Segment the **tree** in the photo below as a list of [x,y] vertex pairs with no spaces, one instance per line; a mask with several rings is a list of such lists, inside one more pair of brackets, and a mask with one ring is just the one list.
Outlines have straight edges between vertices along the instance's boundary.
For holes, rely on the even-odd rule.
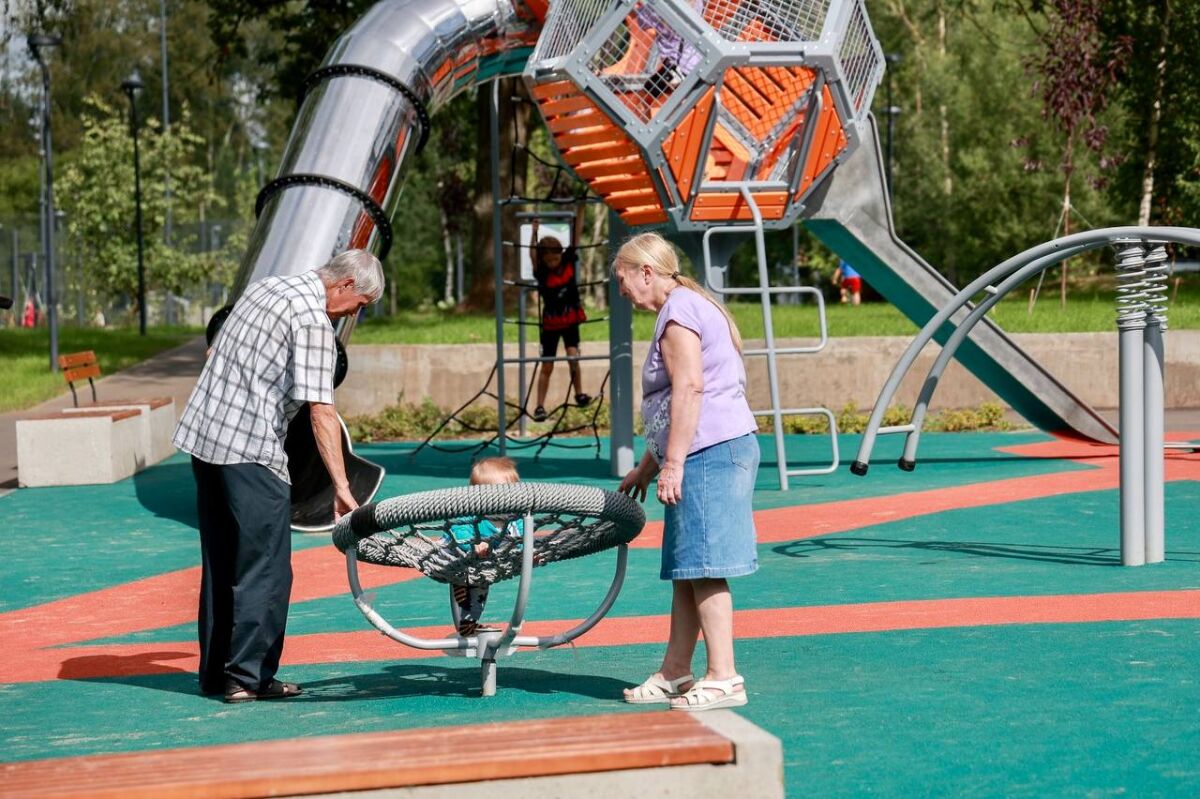
[[[133,146],[127,115],[96,97],[89,98],[82,121],[83,137],[77,153],[60,178],[58,197],[67,216],[69,257],[79,258],[94,287],[112,298],[137,295],[137,278]],[[166,199],[161,192],[145,191],[146,186],[160,185],[164,171],[171,170],[174,208],[189,210],[189,216],[198,216],[217,199],[208,174],[191,159],[194,152],[206,143],[191,131],[186,109],[167,135],[156,130],[155,121],[150,119],[140,132],[145,258],[147,285],[177,293],[203,280],[228,281],[233,264],[206,254],[191,254],[165,245],[161,233],[166,217]]]
[[1102,34],[1109,43],[1125,41],[1132,43],[1125,79],[1115,92],[1116,103],[1127,112],[1127,123],[1117,134],[1116,146],[1129,155],[1119,165],[1114,185],[1114,198],[1126,208],[1135,209],[1139,224],[1176,224],[1200,214],[1200,89],[1194,77],[1194,55],[1200,47],[1200,5],[1172,0],[1114,0],[1106,4],[1101,22]]
[[[1061,157],[1059,165],[1063,178],[1061,222],[1063,234],[1070,234],[1072,186],[1077,167],[1076,158],[1080,145],[1103,156],[1110,129],[1102,118],[1112,88],[1117,82],[1129,54],[1130,42],[1123,38],[1106,41],[1099,30],[1103,0],[1053,0],[1049,4],[1049,24],[1039,37],[1043,49],[1029,60],[1038,77],[1033,88],[1042,100],[1042,116],[1053,123],[1061,134]],[[1065,308],[1067,288],[1067,265],[1064,260],[1061,268],[1060,301]],[[1101,156],[1100,163],[1104,167],[1110,160]]]

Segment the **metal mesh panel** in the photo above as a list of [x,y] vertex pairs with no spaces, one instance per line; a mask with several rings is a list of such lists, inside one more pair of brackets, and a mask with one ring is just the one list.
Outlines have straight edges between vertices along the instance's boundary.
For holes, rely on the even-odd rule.
[[687,74],[700,64],[703,54],[646,3],[638,3],[594,54],[588,67],[641,122],[648,122],[667,101]]
[[558,0],[552,4],[532,58],[534,62],[552,60],[566,55],[576,48],[606,12],[614,5],[613,0]]
[[732,41],[747,42],[807,41],[819,39],[828,13],[831,0],[759,0],[755,3],[744,0],[709,0],[703,4],[703,18],[723,37]]
[[839,52],[839,57],[849,95],[856,116],[865,109],[870,100],[878,79],[878,71],[881,66],[881,58],[875,47],[863,5],[857,2]]

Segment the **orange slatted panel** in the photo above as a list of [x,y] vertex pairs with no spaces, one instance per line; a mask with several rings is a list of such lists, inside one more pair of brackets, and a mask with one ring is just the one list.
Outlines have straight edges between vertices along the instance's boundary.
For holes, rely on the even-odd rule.
[[83,380],[90,378],[99,378],[101,375],[100,367],[96,364],[69,369],[63,370],[64,379],[69,382],[73,382]]
[[663,143],[663,152],[682,198],[690,197],[692,183],[699,165],[700,149],[711,112],[715,96],[715,87],[709,89],[696,105]]
[[797,197],[803,194],[813,182],[845,147],[847,140],[828,87],[824,87],[822,94],[822,106],[820,115],[814,122],[817,126],[804,169],[803,176],[797,192]]
[[603,195],[623,191],[646,188],[652,188],[653,184],[648,176],[644,174],[622,174],[609,177],[600,177],[590,181],[590,185],[593,191]]
[[644,171],[644,165],[640,156],[616,158],[582,164],[574,168],[575,173],[582,179],[587,180],[603,176],[625,175],[637,171]]
[[[749,207],[739,193],[707,192],[701,194],[697,197],[690,219],[697,221],[749,220],[754,217]],[[761,214],[766,219],[781,219],[786,210],[787,200],[787,192],[754,192],[753,196]]]
[[585,109],[595,110],[595,104],[585,95],[579,94],[574,96],[563,96],[547,100],[540,103],[541,112],[547,117],[553,117]]
[[761,126],[761,119],[754,111],[745,105],[735,93],[723,89],[721,95],[721,105],[729,112],[742,124],[744,128],[757,138],[761,135],[757,132]]
[[657,203],[658,198],[655,190],[651,188],[641,190],[617,192],[604,196],[604,200],[609,206],[618,210],[623,210],[648,206]]
[[58,357],[58,364],[60,369],[66,369],[98,363],[94,351],[82,351],[82,352],[63,354]]
[[532,92],[534,98],[540,101],[562,96],[567,95],[573,95],[579,93],[578,87],[572,82],[568,80],[560,80],[548,83],[538,84],[533,87]]
[[617,128],[610,124],[602,125],[556,135],[555,140],[560,150],[589,145],[602,145],[617,142],[628,143],[628,138]]
[[583,112],[554,118],[546,121],[547,128],[554,136],[603,125],[611,125],[611,120],[597,109],[587,113]]
[[579,166],[591,162],[633,155],[638,155],[639,151],[632,143],[625,141],[617,141],[604,144],[573,148],[562,151],[562,158],[571,166]]
[[[714,128],[712,143],[712,148],[716,149],[718,145],[728,153],[730,160],[726,168],[725,180],[738,181],[743,179],[748,167],[749,155],[743,145],[718,122]],[[705,179],[712,179],[707,174]]]
[[630,226],[635,226],[665,222],[667,219],[667,213],[660,207],[655,206],[653,207],[630,209],[619,214],[623,221]]
[[786,152],[793,142],[795,136],[805,123],[806,113],[801,113],[780,135],[771,149],[764,157],[755,174],[757,180],[766,180],[782,155]]
[[734,94],[757,116],[761,118],[768,113],[771,101],[778,95],[778,91],[764,91],[749,80],[743,73],[758,72],[758,69],[729,69],[724,76],[725,89]]

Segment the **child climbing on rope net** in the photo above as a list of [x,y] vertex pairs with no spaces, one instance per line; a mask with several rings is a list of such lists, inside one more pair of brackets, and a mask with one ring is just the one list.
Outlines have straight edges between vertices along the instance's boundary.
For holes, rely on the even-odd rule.
[[[474,635],[482,629],[479,624],[488,598],[488,585],[475,586],[451,583],[450,590],[452,599],[458,609],[456,627],[458,634],[465,637]],[[446,543],[455,545],[463,552],[473,553],[477,557],[487,557],[491,552],[490,540],[502,536],[494,521],[481,519],[476,522],[466,522],[451,525],[446,536]],[[472,466],[469,485],[487,485],[519,482],[519,474],[515,462],[508,457],[490,457],[479,460]],[[523,536],[523,523],[518,519],[505,524],[505,535],[518,539]]]
[[[574,243],[578,241],[582,216],[581,212],[576,214],[572,244],[564,249],[563,245],[555,236],[546,236],[539,239],[537,219],[533,221],[532,237],[535,242],[534,263],[534,275],[542,304],[540,333],[541,355],[544,359],[557,356],[558,342],[561,337],[567,357],[574,358],[580,354],[580,324],[586,320],[577,280],[578,251]],[[547,416],[544,404],[554,366],[554,361],[542,361],[539,366],[536,401],[533,417],[536,421],[543,421]],[[571,359],[569,366],[571,384],[576,404],[581,407],[589,405],[592,397],[582,391],[580,363]]]

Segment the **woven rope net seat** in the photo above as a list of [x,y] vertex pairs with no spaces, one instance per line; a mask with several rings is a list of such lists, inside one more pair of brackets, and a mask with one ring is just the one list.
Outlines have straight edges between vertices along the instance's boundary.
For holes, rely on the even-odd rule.
[[[534,565],[539,566],[588,555],[630,542],[639,534],[646,520],[641,506],[626,495],[594,487],[552,483],[521,482],[517,483],[460,487],[408,494],[364,506],[340,520],[333,530],[333,542],[344,554],[353,548],[359,562],[413,568],[438,581],[462,585],[487,585],[520,575],[522,566],[524,519],[528,513],[533,519]],[[477,555],[474,544],[487,542],[488,554]]]

